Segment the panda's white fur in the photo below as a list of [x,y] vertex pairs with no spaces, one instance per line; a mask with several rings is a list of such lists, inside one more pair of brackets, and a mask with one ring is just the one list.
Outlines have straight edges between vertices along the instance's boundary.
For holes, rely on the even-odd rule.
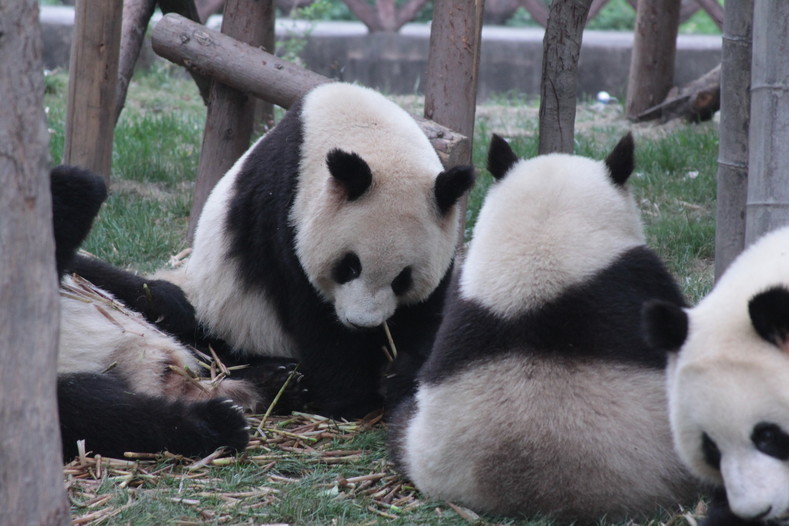
[[[339,320],[348,326],[377,327],[391,316],[398,305],[421,302],[438,286],[452,260],[457,239],[457,210],[453,209],[438,221],[431,197],[436,176],[443,170],[439,158],[416,122],[401,108],[373,90],[349,84],[331,83],[315,89],[306,96],[300,113],[303,127],[299,181],[290,219],[296,233],[296,252],[308,279],[326,300],[333,303]],[[192,254],[185,268],[186,275],[174,281],[183,284],[201,319],[216,333],[236,347],[259,354],[295,355],[292,339],[285,332],[266,295],[240,288],[237,273],[227,262],[228,237],[220,235],[236,178],[257,143],[234,166],[215,187],[206,203],[196,230]],[[352,205],[346,206],[331,178],[326,163],[327,153],[336,148],[359,153],[373,172],[373,189]],[[373,271],[364,273],[362,278],[339,286],[331,277],[332,264],[348,246],[364,252],[358,256]],[[414,284],[409,293],[398,299],[392,291],[391,282],[407,263],[415,267]]]
[[198,317],[211,331],[235,347],[252,351],[257,354],[296,357],[295,344],[282,327],[274,307],[268,297],[260,291],[240,288],[237,272],[227,260],[230,239],[221,233],[236,180],[248,157],[265,137],[265,135],[251,147],[216,184],[204,206],[195,233],[191,255],[182,268],[158,274],[182,287],[195,307]]
[[[482,207],[456,288],[450,297],[432,354],[420,373],[416,398],[401,405],[393,421],[391,445],[396,462],[423,493],[482,511],[505,515],[550,516],[562,521],[585,523],[651,513],[661,506],[671,506],[695,494],[695,487],[672,448],[664,386],[665,355],[651,356],[639,336],[640,301],[652,294],[681,301],[680,292],[657,258],[645,247],[639,212],[624,182],[632,170],[632,138],[625,137],[605,162],[560,153],[525,160],[518,160],[503,140],[494,136],[488,166],[496,179]],[[623,333],[625,339],[590,343],[575,340],[574,331],[595,338],[610,332]]]
[[234,379],[227,379],[215,384],[197,379],[201,369],[194,355],[182,344],[115,299],[112,294],[75,275],[66,275],[61,279],[60,294],[60,315],[59,350],[57,370],[59,374],[80,373],[104,373],[110,371],[122,378],[130,390],[150,396],[161,396],[172,399],[205,400],[218,397],[230,398],[250,409],[255,407],[256,395],[251,385]]
[[[602,162],[582,157],[563,154],[551,154],[517,162],[511,170],[520,176],[507,179],[507,184],[495,184],[490,188],[486,201],[491,203],[480,210],[474,237],[463,266],[460,291],[463,298],[477,301],[502,317],[509,318],[552,299],[572,285],[583,282],[599,269],[604,268],[626,250],[646,243],[637,207],[630,193],[611,184],[603,175],[606,169]],[[546,184],[546,174],[550,174],[550,185]]]
[[224,339],[238,356],[287,356],[299,359],[304,376],[322,411],[342,417],[360,416],[380,405],[385,336],[382,324],[388,322],[400,349],[421,362],[435,333],[458,239],[460,216],[457,201],[473,183],[473,166],[459,166],[444,170],[437,153],[420,127],[407,112],[375,91],[351,84],[331,83],[317,87],[298,101],[274,128],[253,145],[212,190],[197,225],[191,256],[178,276],[166,276],[184,288],[202,325],[213,337]]
[[[764,236],[748,248],[732,263],[710,293],[692,309],[672,311],[687,325],[684,331],[680,325],[672,346],[682,347],[670,357],[667,372],[670,419],[677,449],[684,462],[700,477],[717,485],[724,485],[729,509],[743,520],[755,520],[789,522],[789,461],[766,454],[755,447],[753,437],[758,423],[774,423],[786,434],[789,429],[789,345],[769,341],[757,331],[749,311],[749,304],[761,294],[773,288],[789,289],[789,228],[782,228]],[[719,456],[719,469],[708,461],[702,437],[705,433],[715,445]],[[653,339],[659,340],[674,329],[671,325],[653,322],[651,330]],[[645,312],[649,320],[668,305],[657,305]],[[785,307],[774,314],[780,320],[789,320],[789,310]],[[777,338],[785,338],[786,334],[776,333]]]

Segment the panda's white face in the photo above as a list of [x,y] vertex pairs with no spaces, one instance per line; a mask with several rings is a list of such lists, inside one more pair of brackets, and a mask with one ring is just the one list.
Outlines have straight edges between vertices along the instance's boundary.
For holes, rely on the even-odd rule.
[[579,156],[560,154],[543,155],[529,160],[517,160],[502,138],[494,137],[489,156],[489,165],[501,164],[499,156],[511,157],[501,170],[493,175],[499,180],[491,186],[477,220],[461,278],[462,297],[477,301],[502,317],[511,317],[552,299],[570,286],[581,282],[608,265],[625,251],[645,243],[638,208],[624,183],[632,170],[633,150],[632,138],[628,137],[629,144],[621,156],[629,158],[629,169],[624,168],[617,185],[607,163]]
[[789,522],[789,228],[784,228],[762,237],[735,260],[710,293],[692,310],[655,301],[644,308],[645,337],[656,347],[671,351],[667,372],[669,413],[675,445],[683,461],[700,477],[725,488],[731,510],[744,520]]
[[[762,348],[755,334],[750,360],[730,359],[720,356],[714,361],[683,359],[686,348],[671,360],[668,377],[670,416],[676,445],[681,458],[698,475],[707,480],[724,485],[731,510],[741,518],[760,520],[784,519],[789,525],[789,388],[789,357],[774,348]],[[692,335],[688,345],[694,344]]]
[[473,185],[473,168],[459,167],[444,171],[435,151],[417,124],[404,110],[374,91],[336,82],[314,90],[305,98],[302,111],[303,129],[302,157],[297,192],[290,216],[296,235],[296,253],[308,279],[320,294],[333,305],[339,321],[349,327],[376,327],[394,314],[397,306],[425,300],[437,287],[451,264],[457,240],[459,215],[455,202]]

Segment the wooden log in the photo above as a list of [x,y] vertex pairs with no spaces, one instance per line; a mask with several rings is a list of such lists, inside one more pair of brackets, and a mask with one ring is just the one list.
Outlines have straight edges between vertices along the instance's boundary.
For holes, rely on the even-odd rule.
[[116,91],[122,15],[122,2],[115,1],[94,3],[87,0],[77,0],[75,11],[75,22],[71,53],[67,113],[65,129],[64,163],[79,165],[102,175],[109,184],[112,161],[112,148],[115,120]]
[[[161,19],[152,31],[152,42],[154,51],[161,56],[176,63],[210,76],[226,85],[286,108],[314,87],[332,80],[215,31],[190,21],[178,15],[168,14]],[[446,127],[433,122],[417,119],[445,166],[460,164],[470,151],[470,142],[468,138]]]
[[[256,100],[243,92],[214,81],[211,86],[206,120],[201,151],[188,227],[188,236],[191,242],[203,206],[215,184],[249,146],[254,124]],[[222,33],[256,47],[263,45],[266,35],[267,24],[265,19],[274,17],[273,3],[250,0],[229,0],[225,3],[222,27]]]
[[636,122],[640,122],[658,119],[663,123],[673,119],[682,118],[692,122],[699,122],[709,120],[720,108],[721,64],[701,77],[684,86],[670,90],[665,100],[637,115],[632,120]]

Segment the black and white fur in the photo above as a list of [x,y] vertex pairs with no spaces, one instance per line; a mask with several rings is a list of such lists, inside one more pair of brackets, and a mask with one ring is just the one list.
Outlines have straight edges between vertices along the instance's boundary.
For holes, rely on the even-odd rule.
[[226,340],[239,356],[288,356],[297,359],[322,413],[339,417],[357,417],[381,406],[381,374],[386,363],[384,322],[388,322],[398,351],[416,362],[429,350],[438,322],[457,240],[459,215],[456,203],[473,183],[473,168],[461,166],[444,171],[436,153],[416,122],[403,110],[373,90],[348,84],[332,83],[317,87],[291,108],[276,127],[254,144],[214,188],[198,221],[192,253],[181,275],[169,276],[185,289],[201,323],[212,335]]
[[481,210],[463,267],[450,296],[432,354],[420,372],[417,395],[398,409],[393,420],[391,446],[397,464],[422,492],[485,512],[515,516],[548,516],[564,522],[592,523],[604,517],[610,520],[651,513],[660,506],[671,506],[695,493],[693,485],[672,448],[664,390],[665,353],[648,349],[640,337],[639,311],[643,300],[655,297],[682,303],[681,293],[657,256],[646,247],[638,209],[625,184],[634,164],[632,136],[624,137],[604,162],[558,153],[520,161],[505,140],[493,135],[487,166],[496,179]]
[[725,488],[712,503],[706,524],[789,524],[789,226],[766,235],[748,248],[732,263],[710,293],[692,310],[664,302],[651,303],[643,310],[646,335],[655,347],[672,351],[667,371],[670,420],[675,442],[681,458],[697,476],[719,488]]
[[[251,405],[257,396],[253,386],[242,381],[227,379],[215,386],[188,379],[174,369],[200,374],[200,368],[194,355],[176,339],[118,300],[109,292],[73,273],[76,266],[89,266],[86,262],[78,263],[77,249],[87,235],[93,220],[106,196],[106,188],[101,178],[78,168],[61,166],[52,171],[51,178],[57,269],[60,280],[60,321],[57,393],[64,459],[72,458],[78,453],[77,440],[85,440],[86,452],[121,458],[126,451],[157,452],[164,450],[189,456],[204,456],[223,446],[243,451],[249,439],[247,422],[238,404]],[[149,305],[147,314],[163,321],[178,312],[178,324],[188,324],[190,307],[181,291],[171,284],[151,282],[148,291],[157,300]]]

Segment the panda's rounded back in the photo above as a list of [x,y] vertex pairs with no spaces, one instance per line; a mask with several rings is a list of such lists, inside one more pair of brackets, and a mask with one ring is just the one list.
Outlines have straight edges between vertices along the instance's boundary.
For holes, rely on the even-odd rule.
[[644,244],[645,240],[637,207],[627,187],[618,187],[610,180],[607,166],[601,161],[564,154],[551,154],[517,162],[500,181],[493,182],[480,211],[462,271],[460,289],[462,297],[475,300],[502,317],[511,317],[547,302],[571,286],[580,283],[607,266],[626,250]]

